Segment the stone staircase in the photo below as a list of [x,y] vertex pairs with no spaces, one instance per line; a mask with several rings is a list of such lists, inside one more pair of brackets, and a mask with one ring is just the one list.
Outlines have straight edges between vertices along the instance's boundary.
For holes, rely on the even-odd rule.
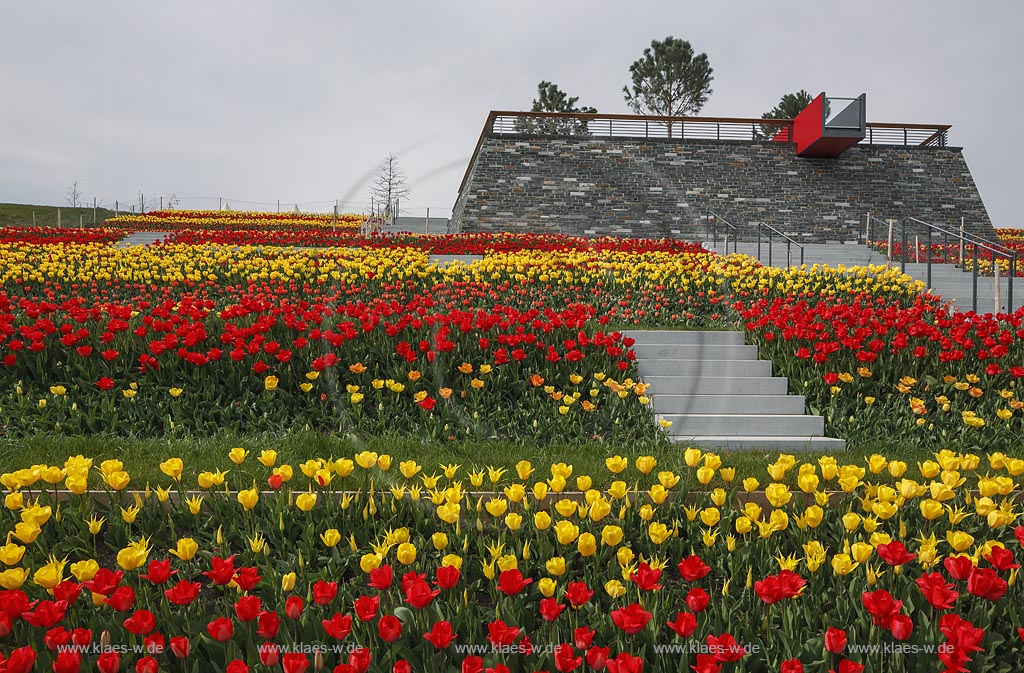
[[127,247],[139,245],[148,245],[162,241],[166,237],[170,236],[172,232],[150,231],[139,231],[131,234],[122,239],[115,244],[116,247]]
[[771,376],[772,362],[758,359],[757,346],[745,345],[743,332],[651,330],[624,332],[633,339],[641,380],[651,385],[648,393],[657,418],[673,422],[667,433],[671,440],[688,446],[725,449],[751,449],[771,451],[833,451],[845,448],[845,441],[824,436],[824,418],[805,414],[804,396],[788,395],[788,379]]
[[[804,263],[809,267],[815,264],[837,267],[841,264],[847,266],[886,265],[886,257],[875,249],[860,243],[804,244]],[[972,310],[972,274],[952,264],[932,263],[931,290],[960,311]],[[979,313],[993,312],[995,308],[995,282],[993,277],[978,276],[978,288],[977,309]],[[756,258],[763,264],[769,265],[768,245],[762,241],[760,258],[757,253],[757,243],[737,242],[736,252]],[[771,265],[777,267],[789,266],[785,246],[777,242],[772,251]],[[906,263],[905,272],[920,281],[927,282],[927,263]],[[1014,308],[1019,308],[1024,302],[1024,279],[1014,279]],[[1005,312],[1007,305],[1008,279],[1004,277],[1000,279],[1000,310]],[[723,241],[719,240],[717,244],[710,242],[702,243],[706,249],[723,254],[725,250]],[[800,265],[799,250],[792,246],[793,265]],[[730,242],[728,250],[732,254],[734,247]]]

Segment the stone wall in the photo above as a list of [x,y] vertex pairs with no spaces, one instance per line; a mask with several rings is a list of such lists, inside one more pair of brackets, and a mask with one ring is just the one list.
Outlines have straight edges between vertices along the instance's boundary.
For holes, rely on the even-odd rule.
[[499,136],[485,136],[471,163],[467,179],[453,210],[452,232],[519,231],[574,234],[703,239],[705,212],[709,207],[753,236],[752,222],[764,221],[800,240],[819,242],[863,239],[866,212],[882,219],[912,216],[936,224],[959,228],[963,216],[970,231],[994,238],[991,222],[960,148],[857,145],[836,158],[802,159],[789,143],[704,140]]

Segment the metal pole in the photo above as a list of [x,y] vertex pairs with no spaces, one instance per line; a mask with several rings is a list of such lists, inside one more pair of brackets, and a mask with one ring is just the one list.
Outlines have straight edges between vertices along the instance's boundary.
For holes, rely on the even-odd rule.
[[928,291],[932,292],[932,259],[931,248],[932,250],[931,241],[931,229],[929,226],[926,230],[926,243],[927,251],[926,255],[927,259],[927,281]]
[[162,212],[163,208],[163,198],[164,197],[160,196],[160,209]]
[[994,315],[1001,312],[1000,266],[993,252],[994,290]]
[[919,235],[915,235],[915,263],[920,263],[920,248]]
[[962,269],[964,259],[964,251],[965,241],[964,237],[965,227],[965,220],[963,216],[961,217],[960,234],[960,265]]
[[768,234],[769,240],[769,266],[773,266],[773,234],[770,230]]
[[871,221],[870,212],[868,212],[866,216],[865,231],[865,245],[870,245],[870,229]]
[[760,261],[762,251],[761,244],[761,228],[758,224],[757,231],[757,246],[758,254],[757,252],[758,260]]
[[977,290],[978,270],[978,255],[977,244],[972,244],[974,261],[972,271],[972,309],[976,314],[977,310],[977,304],[978,294]]
[[280,199],[278,199],[277,202],[277,212],[280,213]]
[[221,196],[219,199],[219,203],[218,210],[222,210],[223,208],[223,199]]
[[901,256],[901,272],[905,273],[905,267],[906,263],[908,242],[907,229],[907,221],[904,219],[902,223],[902,248],[900,258]]
[[425,225],[425,234],[429,234],[429,222],[430,218],[429,213],[429,207],[426,208]]
[[97,223],[97,216],[96,212],[97,208],[97,200],[95,196],[94,198],[93,211],[93,225],[95,226]]
[[1008,278],[1007,307],[1007,313],[1013,313],[1013,291],[1014,279],[1016,274],[1017,254],[1018,253],[1014,252],[1011,255],[1010,265]]
[[119,213],[119,203],[116,199],[115,201],[115,217],[118,217]]
[[787,266],[792,268],[792,262],[791,243],[788,239],[787,241]]
[[891,266],[892,260],[893,232],[893,228],[894,224],[892,219],[888,220],[887,257],[887,266]]

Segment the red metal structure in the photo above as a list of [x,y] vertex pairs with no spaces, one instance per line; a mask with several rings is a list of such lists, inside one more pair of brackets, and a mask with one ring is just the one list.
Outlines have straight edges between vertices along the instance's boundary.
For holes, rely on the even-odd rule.
[[850,147],[862,141],[866,134],[866,120],[865,116],[866,98],[865,93],[856,98],[829,98],[822,92],[793,120],[792,140],[796,143],[797,156],[806,157],[836,157]]

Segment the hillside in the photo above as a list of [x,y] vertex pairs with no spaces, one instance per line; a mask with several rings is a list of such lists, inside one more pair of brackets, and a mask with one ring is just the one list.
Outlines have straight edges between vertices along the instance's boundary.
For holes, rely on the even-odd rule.
[[[33,226],[33,212],[36,226],[57,226],[57,206],[48,206],[0,203],[0,226]],[[93,221],[93,208],[76,208],[60,207],[61,213],[61,222],[63,226],[78,226],[79,218],[86,225],[91,225]],[[96,222],[101,223],[105,220],[114,216],[114,212],[108,209],[96,208]]]

